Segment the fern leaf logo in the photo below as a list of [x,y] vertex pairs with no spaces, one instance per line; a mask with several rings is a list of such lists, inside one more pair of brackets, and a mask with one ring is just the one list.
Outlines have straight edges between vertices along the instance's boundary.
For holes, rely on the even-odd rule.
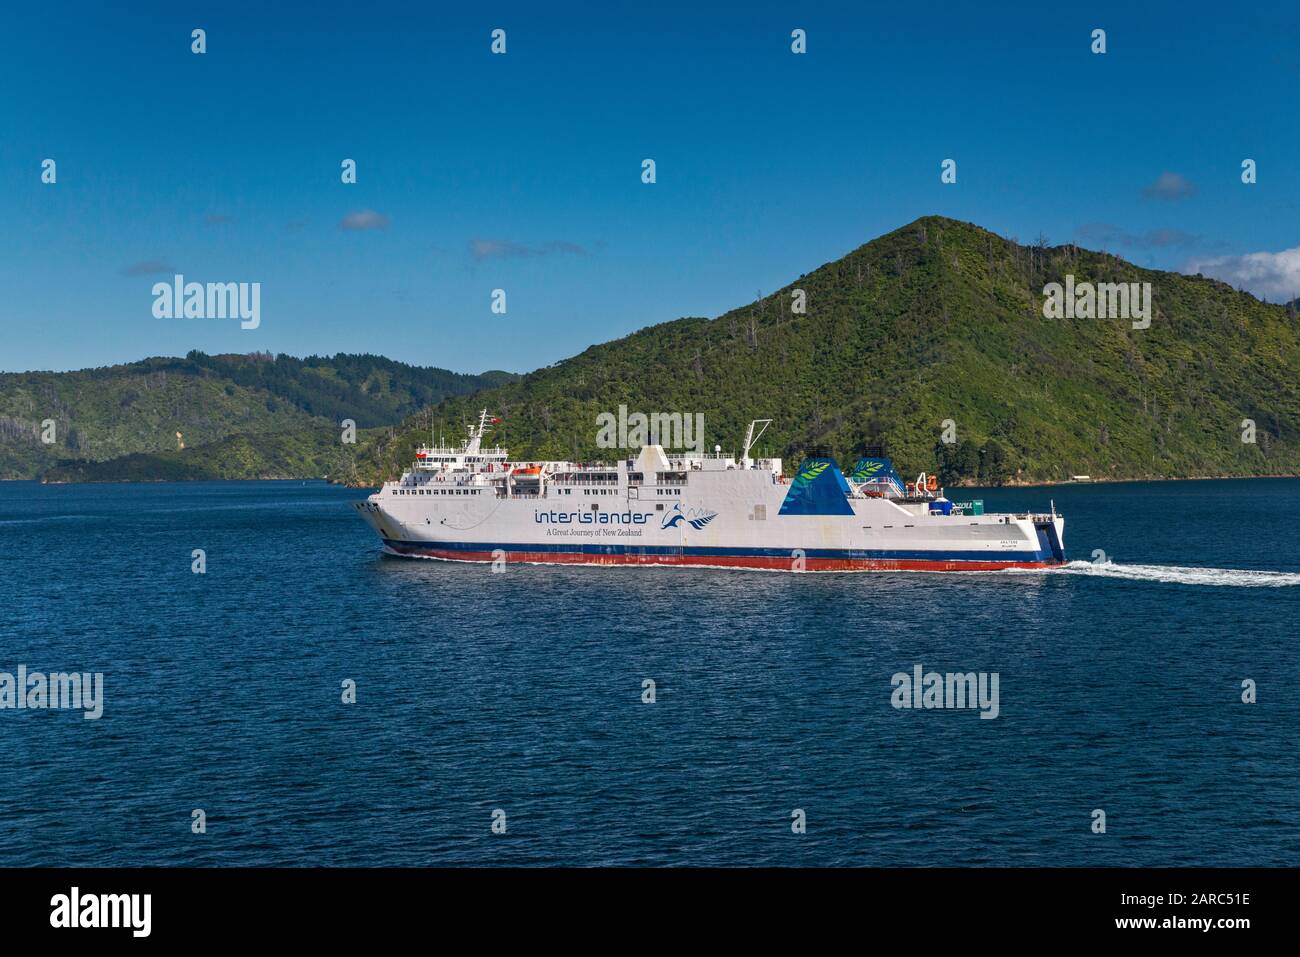
[[[702,510],[693,508],[688,512],[683,510],[679,502],[665,517],[660,528],[666,529],[676,527],[684,520],[695,530],[700,530],[716,518],[718,513],[714,512],[706,512]],[[695,514],[694,518],[688,517]]]
[[812,465],[799,474],[800,479],[809,482],[814,480],[829,466],[829,462],[820,462]]

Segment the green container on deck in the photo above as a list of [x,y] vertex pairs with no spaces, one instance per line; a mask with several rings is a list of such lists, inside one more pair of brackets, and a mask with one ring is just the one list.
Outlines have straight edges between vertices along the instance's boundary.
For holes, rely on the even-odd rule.
[[965,515],[984,515],[984,504],[982,500],[973,500],[975,501],[953,503],[960,508]]

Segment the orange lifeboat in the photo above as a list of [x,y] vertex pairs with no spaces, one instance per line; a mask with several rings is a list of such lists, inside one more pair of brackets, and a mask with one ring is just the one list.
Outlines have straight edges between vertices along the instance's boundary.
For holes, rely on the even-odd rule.
[[542,471],[541,466],[531,466],[533,467],[517,468],[513,470],[515,475],[533,476],[540,475]]

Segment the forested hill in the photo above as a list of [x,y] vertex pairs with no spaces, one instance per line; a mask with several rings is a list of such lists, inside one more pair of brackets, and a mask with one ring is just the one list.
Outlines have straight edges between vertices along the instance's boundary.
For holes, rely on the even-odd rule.
[[[34,478],[76,463],[72,477],[112,476],[101,464],[125,456],[148,456],[175,453],[183,442],[186,452],[240,436],[256,439],[250,446],[269,451],[279,442],[297,450],[285,460],[299,466],[314,459],[310,451],[323,427],[350,418],[362,429],[391,425],[441,399],[510,381],[510,373],[465,375],[438,368],[421,368],[372,355],[297,358],[262,354],[209,356],[195,351],[184,358],[159,357],[116,366],[67,372],[0,373],[0,479]],[[146,459],[136,458],[131,465],[136,478]],[[193,461],[185,468],[201,470],[201,463]]]
[[[775,418],[762,446],[791,460],[810,445],[830,445],[843,462],[865,445],[883,444],[907,474],[939,465],[946,482],[1057,481],[1077,472],[1110,478],[1300,474],[1300,348],[1295,308],[1267,304],[1214,279],[1142,269],[1115,256],[1045,241],[1029,247],[970,224],[926,216],[714,319],[686,318],[645,329],[471,397],[452,397],[407,419],[402,428],[377,432],[358,453],[357,480],[371,484],[399,473],[431,426],[457,435],[483,405],[504,420],[492,435],[519,457],[610,458],[596,447],[598,415],[618,411],[704,413],[707,445],[736,450],[750,418]],[[1044,318],[1044,287],[1071,277],[1077,282],[1150,282],[1153,307],[1149,329],[1122,318]],[[807,312],[794,311],[800,289]]]

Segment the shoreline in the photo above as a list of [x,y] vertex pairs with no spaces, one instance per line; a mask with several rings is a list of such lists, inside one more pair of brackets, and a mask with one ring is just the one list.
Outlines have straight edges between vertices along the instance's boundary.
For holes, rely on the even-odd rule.
[[[1296,472],[1258,475],[1238,475],[1148,476],[1129,478],[1093,478],[1087,481],[1054,481],[1013,479],[1000,484],[965,483],[945,486],[949,490],[1077,487],[1095,485],[1130,484],[1144,482],[1172,482],[1226,480],[1287,479],[1300,478]],[[272,475],[241,478],[198,477],[194,478],[154,478],[63,480],[48,481],[42,478],[16,478],[0,479],[0,483],[30,483],[54,486],[111,484],[156,484],[197,482],[323,482],[327,484],[356,489],[368,489],[379,488],[377,484],[363,483],[352,484],[334,480],[324,476],[295,476]]]
[[1179,476],[1148,476],[1132,478],[1091,478],[1086,481],[1071,481],[1011,480],[998,485],[990,485],[977,483],[949,486],[949,488],[1018,488],[1073,487],[1149,482],[1278,479],[1289,479],[1300,478],[1300,474],[1291,473],[1256,475],[1234,475],[1230,474]]

